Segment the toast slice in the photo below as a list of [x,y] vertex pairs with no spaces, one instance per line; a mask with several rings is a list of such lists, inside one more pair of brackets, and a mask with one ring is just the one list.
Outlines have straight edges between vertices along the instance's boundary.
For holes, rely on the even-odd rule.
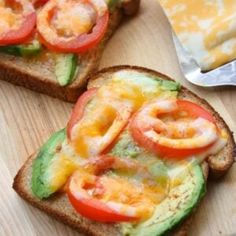
[[[104,224],[92,221],[79,215],[73,208],[68,201],[66,195],[63,193],[59,193],[49,199],[42,201],[33,195],[31,188],[32,163],[37,154],[33,154],[26,162],[14,179],[13,187],[18,194],[24,199],[34,206],[38,208],[62,222],[74,228],[79,231],[89,235],[101,236],[103,235],[110,236],[121,235],[118,226],[115,224]],[[224,128],[228,134],[228,143],[217,155],[211,156],[204,162],[202,164],[202,169],[205,177],[207,180],[208,172],[208,168],[210,171],[210,175],[214,178],[219,177],[226,173],[227,171],[233,163],[234,159],[234,154],[235,142],[231,133],[227,125],[217,112],[203,99],[194,94],[186,88],[182,88],[179,94],[179,97],[198,103],[210,112],[215,118],[219,127]],[[91,77],[87,88],[98,87],[103,84],[104,80],[109,79],[113,73],[123,69],[128,70],[135,70],[149,75],[155,77],[160,77],[167,80],[170,80],[170,78],[158,72],[140,67],[124,66],[118,66],[104,69]],[[189,216],[179,227],[172,231],[173,235],[186,235],[191,221],[191,216]]]
[[110,18],[108,28],[102,41],[94,48],[79,56],[79,72],[73,83],[64,87],[60,86],[56,79],[54,71],[55,62],[50,57],[48,58],[44,56],[37,56],[30,58],[17,57],[3,53],[0,53],[0,72],[1,76],[0,79],[10,82],[16,85],[22,86],[35,91],[42,93],[70,102],[75,102],[80,94],[86,87],[87,77],[94,72],[98,67],[101,56],[106,43],[121,22],[125,15],[133,15],[139,10],[140,0],[124,0],[120,6],[110,13]]

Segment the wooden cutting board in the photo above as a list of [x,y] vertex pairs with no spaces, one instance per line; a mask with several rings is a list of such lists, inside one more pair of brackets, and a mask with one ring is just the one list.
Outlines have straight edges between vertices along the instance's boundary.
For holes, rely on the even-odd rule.
[[[0,235],[21,236],[36,235],[65,236],[80,235],[74,231],[27,204],[17,196],[11,187],[13,178],[28,156],[36,149],[55,131],[65,126],[70,114],[73,105],[11,85],[5,82],[0,81]],[[193,86],[184,80],[179,68],[173,44],[169,25],[157,1],[149,0],[143,0],[140,12],[137,16],[123,23],[123,24],[110,41],[105,51],[101,64],[101,68],[120,64],[133,64],[158,70],[178,80],[207,100],[214,106],[228,123],[231,129],[236,133],[236,88],[215,89],[207,90]],[[225,178],[215,183],[209,183],[207,195],[200,206],[194,218],[189,235],[214,236],[236,234],[236,165],[233,166]]]

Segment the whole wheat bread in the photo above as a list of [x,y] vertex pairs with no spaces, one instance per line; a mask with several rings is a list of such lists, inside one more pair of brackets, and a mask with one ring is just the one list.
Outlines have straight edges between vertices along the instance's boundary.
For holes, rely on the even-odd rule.
[[[26,162],[14,179],[13,187],[18,194],[24,199],[34,206],[38,208],[62,222],[85,234],[99,236],[115,236],[121,235],[118,225],[114,224],[104,224],[92,221],[79,215],[73,208],[68,201],[66,196],[64,193],[60,193],[43,201],[34,196],[31,190],[31,182],[32,162],[37,154],[33,154]],[[199,97],[187,89],[182,86],[179,97],[198,103],[210,112],[214,117],[219,127],[224,128],[227,132],[229,137],[227,145],[216,155],[210,156],[206,161],[202,163],[202,167],[205,178],[207,179],[208,175],[208,169],[210,172],[210,177],[217,178],[226,173],[233,163],[234,159],[234,154],[235,143],[231,132],[227,125],[217,112],[203,99]],[[170,78],[158,72],[144,68],[131,66],[117,66],[102,70],[91,77],[88,86],[88,88],[100,86],[103,83],[104,79],[109,79],[113,73],[122,69],[139,71],[154,77],[159,77],[170,81]],[[172,235],[186,235],[188,228],[191,223],[191,216],[189,216],[183,223],[173,230]]]
[[54,70],[55,62],[49,58],[41,60],[40,55],[29,58],[18,57],[10,55],[4,53],[0,53],[0,72],[1,76],[0,79],[10,82],[16,85],[23,86],[29,89],[55,97],[70,102],[75,102],[80,94],[86,87],[88,76],[94,72],[97,68],[104,48],[107,42],[118,26],[125,15],[133,15],[139,10],[140,0],[124,0],[122,4],[113,11],[110,15],[108,28],[102,41],[94,48],[79,56],[79,69],[77,77],[72,84],[63,87],[57,82]]

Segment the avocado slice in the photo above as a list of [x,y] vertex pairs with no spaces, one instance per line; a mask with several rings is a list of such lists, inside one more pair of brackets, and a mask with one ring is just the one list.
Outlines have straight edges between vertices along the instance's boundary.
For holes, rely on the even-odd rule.
[[0,46],[0,52],[2,52],[13,55],[17,56],[21,56],[26,57],[33,56],[39,54],[41,51],[42,47],[39,41],[38,40],[34,40],[32,43],[25,45],[24,44],[20,45]]
[[182,88],[181,87],[180,83],[174,81],[164,80],[161,82],[161,89],[163,90],[174,91],[178,91]]
[[[158,236],[167,234],[171,230],[180,223],[189,215],[205,193],[205,182],[201,168],[198,164],[194,163],[187,167],[183,168],[181,172],[181,183],[176,184],[176,176],[171,178],[171,183],[170,190],[168,195],[156,208],[152,217],[145,221],[136,225],[129,224],[125,223],[121,226],[123,234],[127,236]],[[183,178],[183,170],[185,173]]]
[[36,158],[33,163],[31,185],[34,195],[41,199],[46,198],[51,195],[54,191],[55,190],[50,187],[46,173],[47,168],[51,165],[50,164],[55,157],[55,154],[60,147],[62,143],[65,139],[66,138],[66,134],[65,129],[63,129],[53,134],[49,139],[41,148]]
[[74,79],[76,74],[77,74],[78,70],[77,66],[78,62],[78,56],[75,54],[59,54],[55,56],[57,57],[56,58],[55,73],[57,80],[61,86],[65,86],[71,83]]
[[111,151],[110,155],[121,157],[127,157],[136,158],[142,151],[143,153],[143,149],[135,144],[133,140],[128,131],[129,130],[125,130],[120,136],[116,144]]
[[159,85],[162,90],[167,91],[180,91],[181,88],[181,84],[175,81],[169,80],[163,80],[159,78],[155,78],[155,80],[159,82]]
[[110,12],[114,11],[116,7],[120,2],[122,0],[106,0],[106,2],[108,6],[108,8]]

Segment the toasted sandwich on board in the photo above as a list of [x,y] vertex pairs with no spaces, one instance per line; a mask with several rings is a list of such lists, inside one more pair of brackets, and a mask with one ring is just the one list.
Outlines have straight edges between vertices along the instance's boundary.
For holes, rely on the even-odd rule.
[[66,128],[53,134],[38,151],[30,157],[19,171],[14,180],[13,187],[20,196],[34,206],[40,209],[49,215],[85,234],[97,236],[113,236],[118,235],[141,236],[164,235],[168,233],[175,235],[186,235],[192,214],[197,208],[202,198],[206,193],[206,183],[209,175],[214,178],[218,178],[226,173],[233,163],[235,143],[231,132],[224,120],[219,115],[207,102],[165,75],[155,71],[139,67],[129,66],[118,66],[105,69],[93,75],[90,79],[87,90],[78,99]]
[[26,0],[5,0],[1,6],[1,19],[2,25],[0,31],[0,78],[10,82],[66,101],[75,102],[81,92],[85,89],[88,76],[97,69],[102,53],[106,43],[118,26],[125,15],[133,15],[138,11],[140,0],[92,0],[84,1],[80,0],[76,1],[70,0],[36,0],[32,1]]

